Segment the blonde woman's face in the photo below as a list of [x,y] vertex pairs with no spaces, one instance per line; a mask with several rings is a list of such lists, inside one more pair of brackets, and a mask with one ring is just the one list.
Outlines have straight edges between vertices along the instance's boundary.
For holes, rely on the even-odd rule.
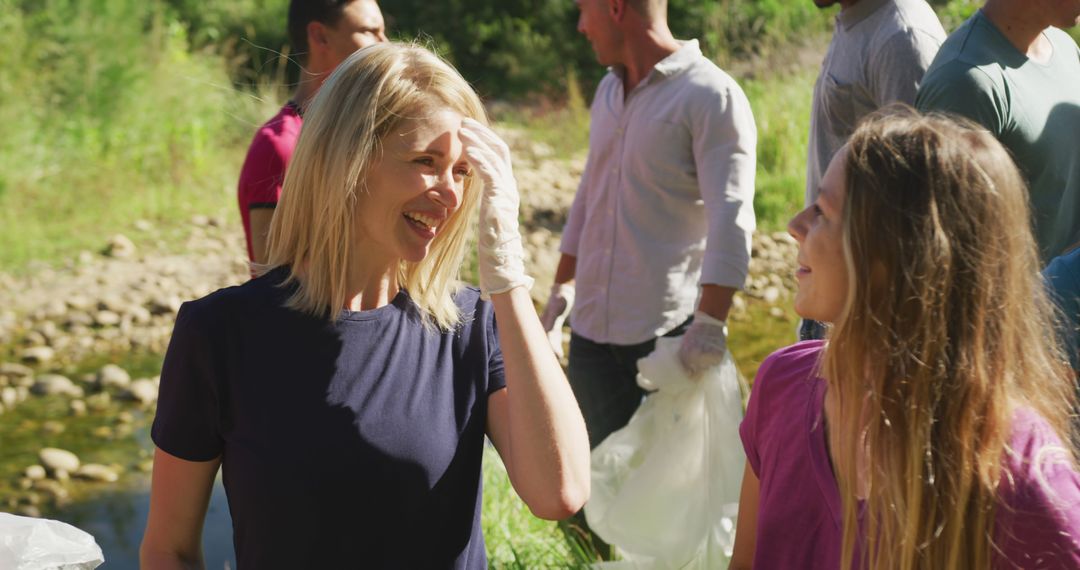
[[445,109],[417,120],[405,120],[399,128],[387,135],[382,142],[383,151],[366,171],[367,194],[360,195],[357,206],[357,238],[378,248],[371,253],[409,262],[418,262],[426,256],[432,242],[461,205],[465,178],[469,171],[458,132],[461,126],[462,115]]
[[798,266],[797,270],[798,290],[795,299],[795,311],[802,317],[823,322],[834,322],[841,316],[846,300],[849,277],[843,253],[842,213],[846,195],[846,167],[847,147],[843,147],[834,157],[822,179],[819,194],[815,202],[794,217],[788,224],[788,231],[799,243]]

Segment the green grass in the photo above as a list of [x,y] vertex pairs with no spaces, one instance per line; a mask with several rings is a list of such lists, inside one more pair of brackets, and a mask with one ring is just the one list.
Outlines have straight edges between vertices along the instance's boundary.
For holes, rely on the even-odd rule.
[[817,72],[813,68],[786,74],[744,81],[742,85],[751,104],[758,130],[757,168],[754,206],[759,228],[764,231],[782,230],[790,218],[802,208],[805,190],[805,176],[812,91]]
[[483,509],[481,521],[488,553],[490,567],[502,569],[563,568],[586,568],[589,558],[580,548],[568,541],[557,523],[534,518],[511,487],[504,467],[497,452],[491,446],[485,449],[483,470],[484,488]]
[[210,53],[190,51],[183,26],[168,19],[157,1],[107,0],[91,3],[74,0],[51,0],[40,5],[0,0],[0,29],[5,30],[6,46],[0,57],[0,123],[6,127],[0,143],[0,270],[18,271],[32,260],[56,262],[85,249],[99,251],[108,235],[127,231],[138,218],[153,221],[168,239],[170,229],[186,224],[194,213],[222,213],[235,199],[235,181],[247,140],[272,105],[233,89],[223,59]]

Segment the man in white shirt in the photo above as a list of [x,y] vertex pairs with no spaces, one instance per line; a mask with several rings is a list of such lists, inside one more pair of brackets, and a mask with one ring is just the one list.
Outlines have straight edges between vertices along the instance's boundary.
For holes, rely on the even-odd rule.
[[611,67],[598,87],[591,109],[590,149],[587,164],[563,233],[560,261],[543,321],[556,350],[562,352],[562,321],[572,305],[569,378],[584,415],[593,447],[628,422],[645,393],[636,384],[637,360],[652,351],[657,337],[682,335],[680,359],[692,376],[721,361],[726,350],[726,321],[734,292],[745,284],[755,221],[753,206],[756,130],[749,102],[736,82],[701,54],[696,40],[681,42],[673,37],[666,22],[667,0],[576,0],[581,13],[577,29],[588,38],[600,63]]

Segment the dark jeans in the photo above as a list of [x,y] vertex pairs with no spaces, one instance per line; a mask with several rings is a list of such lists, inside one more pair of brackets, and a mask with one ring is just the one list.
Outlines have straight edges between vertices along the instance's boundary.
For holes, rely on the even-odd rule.
[[[613,432],[625,426],[641,403],[646,392],[636,384],[637,360],[646,356],[654,350],[656,339],[651,339],[640,344],[628,345],[600,344],[589,340],[572,332],[569,351],[568,378],[583,415],[589,436],[591,449],[595,447]],[[668,337],[682,336],[690,324],[690,319],[663,336]]]

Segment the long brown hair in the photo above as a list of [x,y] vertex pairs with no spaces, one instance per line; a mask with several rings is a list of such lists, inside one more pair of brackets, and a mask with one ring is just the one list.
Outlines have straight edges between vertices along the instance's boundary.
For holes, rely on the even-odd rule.
[[[842,567],[850,567],[859,541],[863,567],[899,569],[988,568],[992,563],[996,498],[1014,412],[1019,405],[1042,415],[1068,442],[1070,433],[1069,416],[1075,408],[1074,380],[1054,337],[1052,308],[1039,277],[1040,264],[1030,226],[1025,184],[1007,152],[989,133],[968,122],[895,107],[861,125],[849,140],[843,225],[844,252],[850,277],[845,310],[834,326],[821,366],[839,405],[838,434],[850,434],[850,443],[833,450],[843,505]],[[858,529],[856,481],[865,484],[864,528]]]

